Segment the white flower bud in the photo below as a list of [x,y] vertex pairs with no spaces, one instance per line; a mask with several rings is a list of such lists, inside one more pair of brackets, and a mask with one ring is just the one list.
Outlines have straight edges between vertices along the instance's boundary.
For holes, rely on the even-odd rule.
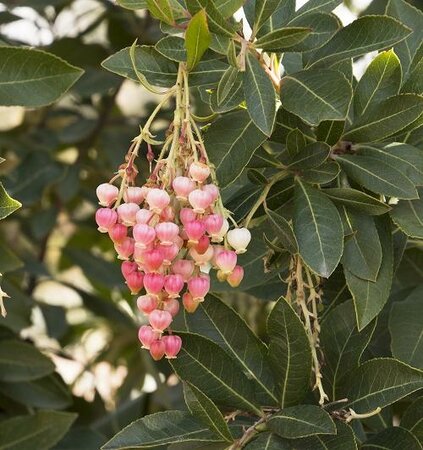
[[241,254],[246,252],[246,248],[251,240],[251,235],[250,231],[246,228],[237,228],[230,230],[227,234],[227,240],[231,247],[234,248],[237,254]]

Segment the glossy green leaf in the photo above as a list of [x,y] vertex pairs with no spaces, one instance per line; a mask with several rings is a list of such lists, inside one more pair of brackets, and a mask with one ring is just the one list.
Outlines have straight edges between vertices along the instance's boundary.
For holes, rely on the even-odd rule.
[[183,345],[177,359],[172,360],[171,364],[176,373],[182,380],[190,383],[219,405],[238,408],[250,411],[260,415],[260,410],[256,403],[253,383],[241,372],[237,361],[224,350],[212,341],[196,334],[180,333],[183,341]]
[[413,182],[397,169],[386,163],[383,158],[379,158],[357,155],[345,155],[341,156],[337,156],[336,160],[349,177],[366,188],[376,193],[406,199],[414,199],[418,197],[416,189]]
[[184,383],[184,397],[188,408],[194,417],[205,424],[209,429],[218,435],[224,440],[232,443],[233,439],[228,426],[222,414],[214,403],[202,392],[194,386],[188,383]]
[[[309,70],[296,73],[283,78],[281,84],[281,98],[282,106],[289,111],[298,116],[310,125],[317,125],[324,120],[342,120],[346,118],[351,100],[352,96],[352,90],[351,86],[344,76],[339,72],[331,70],[323,69],[321,70]],[[337,85],[337,89],[332,88]]]
[[272,83],[257,59],[249,53],[247,53],[246,60],[246,70],[243,81],[244,93],[248,112],[253,122],[262,132],[268,136],[272,133],[276,114],[276,93]]
[[270,222],[274,229],[276,237],[278,238],[283,245],[290,253],[294,254],[298,252],[298,244],[291,225],[286,219],[279,214],[267,208],[266,209],[266,213]]
[[188,9],[193,16],[195,14],[199,11],[204,8],[207,15],[210,31],[223,36],[232,37],[236,30],[235,26],[234,26],[225,19],[231,16],[242,5],[242,1],[238,0],[229,2],[216,2],[205,0],[187,0],[186,3]]
[[401,427],[405,428],[412,432],[414,436],[421,441],[423,441],[423,397],[419,397],[406,409],[401,419],[400,423]]
[[240,175],[245,166],[247,165],[254,152],[266,138],[266,137],[254,124],[247,111],[243,110],[227,114],[221,117],[210,126],[205,134],[205,143],[210,159],[216,168],[217,176],[221,186],[224,187],[234,182]]
[[423,239],[423,188],[419,188],[418,191],[420,198],[415,200],[401,200],[395,205],[390,213],[392,219],[400,228],[404,233],[411,237]]
[[233,67],[229,67],[224,74],[219,82],[217,89],[217,101],[218,105],[219,105],[226,101],[231,94],[238,89],[242,82],[240,73],[237,69]]
[[300,17],[311,14],[317,12],[330,12],[335,9],[338,5],[342,3],[342,0],[309,0],[299,8],[294,17]]
[[287,25],[291,27],[304,27],[311,30],[310,34],[300,43],[295,46],[295,51],[306,52],[320,47],[328,41],[336,32],[341,27],[341,23],[338,17],[334,14],[330,14],[316,11],[293,18]]
[[391,231],[389,222],[383,218],[376,221],[382,252],[382,263],[375,281],[365,280],[356,276],[344,267],[344,273],[348,287],[353,297],[356,313],[356,317],[359,330],[361,330],[371,322],[380,312],[388,299],[392,284],[393,270],[393,255]]
[[33,346],[24,342],[16,340],[2,341],[0,348],[0,381],[16,382],[33,380],[47,375],[53,372],[55,367],[53,363]]
[[255,43],[256,46],[266,51],[276,52],[293,51],[297,51],[296,45],[305,40],[311,34],[311,29],[306,27],[286,27],[271,32],[259,38]]
[[[403,25],[398,21],[390,17],[382,16],[364,16],[359,18],[340,30],[323,46],[316,51],[310,59],[309,64],[322,67],[326,67],[336,62],[349,58],[354,58],[375,50],[380,50],[388,48],[404,39],[410,34],[411,30]],[[361,39],[356,38],[360,35]]]
[[288,134],[293,130],[298,129],[305,137],[308,142],[316,140],[314,134],[309,126],[297,116],[289,112],[282,107],[281,106],[278,110],[276,117],[274,134],[272,134],[271,139],[273,141],[282,143],[286,143]]
[[363,144],[356,147],[358,154],[373,157],[379,160],[383,160],[383,162],[400,171],[416,185],[423,185],[423,150],[406,144],[397,143],[393,143],[384,146],[373,144]]
[[[420,389],[423,387],[423,372],[413,368],[397,360],[390,358],[376,358],[368,361],[364,363],[350,374],[349,379],[345,380],[343,392],[350,402],[345,406],[353,408],[355,412],[360,413],[371,411],[378,407],[382,408],[391,404]],[[349,381],[354,379],[354,384]]]
[[3,61],[0,77],[0,105],[7,106],[18,105],[28,107],[39,107],[47,105],[59,99],[83,74],[83,70],[69,64],[63,60],[49,53],[39,50],[26,48],[8,47],[0,47],[0,60]]
[[311,435],[320,434],[336,434],[336,427],[329,414],[320,407],[313,405],[300,405],[282,409],[284,410],[275,414],[269,419],[268,424],[269,429],[280,436],[289,439],[306,437]]
[[301,151],[306,145],[307,141],[303,133],[297,128],[296,128],[288,132],[286,139],[286,150],[288,155],[292,157]]
[[29,450],[27,449],[47,450],[51,449],[67,432],[76,418],[76,414],[62,412],[48,411],[40,411],[30,415],[13,417],[0,423],[0,448],[6,450]]
[[377,434],[370,437],[360,448],[363,450],[372,450],[376,448],[386,450],[421,450],[421,445],[416,437],[409,431],[401,427],[395,426],[397,427],[390,427],[383,430]]
[[200,304],[195,315],[185,314],[188,331],[200,334],[210,339],[224,349],[240,367],[250,380],[256,384],[257,395],[267,404],[277,402],[275,391],[274,381],[267,358],[267,348],[263,343],[252,331],[237,313],[218,298],[210,295],[206,299],[206,301]]
[[154,17],[170,25],[174,25],[175,21],[172,8],[169,0],[146,0],[147,7],[152,15]]
[[185,35],[185,45],[187,52],[187,68],[189,71],[196,66],[209,46],[211,41],[211,36],[208,27],[206,14],[204,9],[202,9],[192,17],[188,25]]
[[267,327],[269,338],[269,356],[277,384],[278,382],[280,404],[282,408],[289,406],[298,404],[305,395],[308,389],[311,373],[311,352],[308,338],[301,321],[295,312],[283,297],[277,301],[268,318]]
[[103,450],[140,449],[155,448],[174,443],[195,441],[210,442],[215,442],[222,439],[210,431],[200,422],[193,417],[188,412],[180,411],[165,411],[146,416],[133,422],[118,433],[102,447]]
[[401,93],[412,93],[421,94],[423,91],[423,79],[422,75],[423,67],[423,58],[417,65],[416,67],[409,75],[401,89]]
[[[296,5],[294,0],[280,0],[277,8],[264,24],[258,32],[257,35],[259,37],[281,28],[285,25],[294,14]],[[244,11],[248,11],[249,2],[246,2],[244,6]],[[254,19],[249,19],[250,23],[253,23]]]
[[345,121],[324,121],[320,123],[316,130],[316,136],[318,141],[325,142],[332,146],[338,143],[343,133],[345,126]]
[[0,220],[5,218],[6,217],[11,214],[22,206],[22,204],[18,201],[10,197],[4,188],[2,183],[0,181]]
[[185,42],[182,38],[175,36],[166,36],[158,41],[155,46],[155,49],[162,55],[167,58],[177,62],[186,61],[187,59],[187,53],[185,47]]
[[[409,2],[401,0],[389,0],[385,12],[386,15],[394,17],[413,31],[406,39],[396,44],[394,49],[401,61],[404,73],[408,73],[411,64],[414,57],[417,53],[423,39],[423,12],[412,5]],[[415,3],[416,6],[419,3]]]
[[415,94],[400,94],[388,98],[382,101],[377,105],[370,108],[356,121],[352,125],[343,136],[343,139],[355,143],[380,141],[396,134],[408,126],[415,123],[423,114],[423,98]]
[[373,218],[366,215],[356,214],[346,210],[344,216],[346,224],[347,235],[344,246],[344,251],[341,261],[345,269],[357,277],[371,281],[376,281],[382,261],[382,250],[376,227]]
[[355,89],[354,96],[354,110],[356,117],[366,113],[368,108],[376,105],[388,97],[398,94],[401,85],[402,75],[401,63],[392,49],[379,54],[370,64]]
[[322,191],[327,195],[336,203],[347,207],[359,212],[370,215],[380,215],[384,214],[390,210],[390,206],[363,192],[352,188],[329,188]]
[[257,33],[269,18],[271,18],[275,11],[279,6],[282,0],[255,0],[254,5],[255,6],[254,17],[253,34],[256,35]]
[[357,328],[354,312],[354,306],[352,301],[347,301],[330,310],[323,320],[320,337],[320,344],[325,356],[325,363],[322,368],[323,380],[326,391],[332,401],[339,400],[338,392],[343,380],[348,374],[352,370],[358,367],[363,353],[368,345],[374,331],[376,323],[369,324],[365,329],[359,332]]
[[291,158],[282,158],[283,162],[289,170],[302,170],[300,171],[312,169],[318,167],[324,163],[328,157],[330,152],[330,146],[323,142],[314,142],[306,146],[298,152]]
[[414,367],[423,369],[423,326],[421,318],[423,317],[423,305],[422,301],[423,289],[418,287],[404,300],[400,302],[394,302],[392,306],[389,318],[389,329],[391,336],[391,347],[393,356],[398,359]]
[[300,254],[304,261],[314,272],[323,277],[328,278],[335,269],[339,262],[343,251],[343,232],[341,220],[338,211],[331,201],[320,191],[296,179],[294,202],[294,213],[293,220],[294,230],[299,246]]
[[303,180],[309,183],[314,184],[326,184],[335,179],[338,175],[340,171],[340,167],[337,163],[333,161],[329,161],[316,168],[304,171],[300,175]]

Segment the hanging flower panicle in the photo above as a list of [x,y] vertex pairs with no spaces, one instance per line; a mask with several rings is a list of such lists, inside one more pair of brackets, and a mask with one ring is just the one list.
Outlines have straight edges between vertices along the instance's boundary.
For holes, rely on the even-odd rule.
[[[138,309],[148,317],[149,325],[141,326],[138,336],[143,348],[148,349],[153,359],[175,358],[181,348],[182,338],[173,334],[170,327],[174,317],[179,313],[181,303],[187,312],[194,312],[210,290],[210,269],[216,270],[218,280],[227,282],[234,288],[243,280],[244,270],[237,262],[238,254],[244,253],[252,237],[246,228],[230,228],[228,211],[223,207],[213,168],[209,161],[198,127],[190,114],[186,72],[181,68],[178,75],[178,82],[174,89],[176,100],[175,116],[153,170],[143,187],[136,186],[137,169],[134,162],[142,141],[148,141],[148,160],[151,164],[151,144],[157,144],[148,129],[153,117],[161,105],[155,110],[139,136],[135,139],[117,176],[109,182],[98,185],[97,194],[101,208],[96,211],[96,221],[100,232],[109,234],[118,256],[122,261],[122,273],[132,294],[139,295],[136,302]],[[113,184],[119,177],[121,181],[120,189]]]

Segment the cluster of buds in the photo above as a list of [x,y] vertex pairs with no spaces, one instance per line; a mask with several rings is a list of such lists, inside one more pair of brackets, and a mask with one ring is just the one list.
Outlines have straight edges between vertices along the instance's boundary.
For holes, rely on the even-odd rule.
[[[142,187],[136,186],[135,179],[137,172],[134,162],[141,140],[135,140],[126,157],[126,164],[122,165],[118,175],[111,182],[98,185],[97,194],[101,208],[96,211],[96,221],[100,232],[109,234],[118,256],[122,261],[122,273],[132,294],[139,295],[136,302],[138,309],[148,317],[149,324],[139,328],[139,338],[143,348],[148,349],[155,360],[159,360],[163,357],[175,358],[181,348],[182,342],[180,337],[173,334],[170,327],[182,304],[187,312],[194,312],[210,290],[210,269],[216,269],[218,281],[226,281],[233,287],[239,286],[245,272],[237,262],[238,255],[244,253],[251,238],[250,232],[245,228],[236,227],[230,230],[228,213],[223,207],[218,187],[213,180],[214,174],[201,141],[197,142],[187,121],[181,122],[177,129],[167,142],[172,141],[172,146],[167,157],[159,156],[154,170]],[[143,138],[147,141],[149,151],[147,157],[151,163],[151,146],[148,140],[148,133],[144,130]],[[113,183],[117,177],[123,178],[119,189]]]

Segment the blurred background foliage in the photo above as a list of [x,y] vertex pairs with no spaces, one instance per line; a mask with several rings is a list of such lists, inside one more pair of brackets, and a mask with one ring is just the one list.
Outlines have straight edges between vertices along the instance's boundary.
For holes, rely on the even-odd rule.
[[[0,223],[0,261],[1,285],[11,298],[5,300],[8,316],[0,319],[0,353],[5,353],[6,342],[21,337],[8,351],[30,352],[33,362],[31,376],[6,376],[7,366],[0,367],[0,420],[40,409],[74,412],[79,416],[63,416],[63,431],[74,421],[71,429],[54,449],[95,449],[133,420],[156,411],[180,407],[183,402],[180,388],[166,361],[153,363],[148,353],[140,350],[136,331],[141,319],[135,311],[134,301],[125,287],[111,242],[108,237],[97,232],[93,217],[96,206],[95,187],[111,178],[122,160],[130,142],[155,105],[155,96],[101,68],[100,61],[137,40],[142,44],[153,44],[162,36],[157,22],[143,11],[129,11],[106,0],[11,0],[0,2],[0,42],[15,45],[32,45],[55,54],[84,69],[85,73],[58,103],[36,110],[25,110],[19,107],[0,108],[0,154],[6,161],[0,165],[0,176],[8,192],[24,205],[19,211]],[[249,293],[231,294],[230,302],[260,334],[265,317],[266,302],[256,298],[257,294],[252,288]],[[397,277],[401,289],[409,289],[423,281],[421,250],[410,248],[402,262]],[[351,21],[368,6],[367,13],[382,13],[388,0],[376,0],[369,5],[352,0],[347,0],[340,10],[343,20]],[[344,282],[333,276],[326,292],[339,292],[329,298],[342,297]],[[283,287],[278,279],[261,290],[264,298],[268,292],[283,294]],[[163,132],[172,111],[170,104],[161,114]],[[422,0],[412,0],[415,6],[422,8]],[[141,180],[148,168],[141,164]],[[243,205],[234,197],[233,208]],[[375,346],[388,344],[375,342]]]

